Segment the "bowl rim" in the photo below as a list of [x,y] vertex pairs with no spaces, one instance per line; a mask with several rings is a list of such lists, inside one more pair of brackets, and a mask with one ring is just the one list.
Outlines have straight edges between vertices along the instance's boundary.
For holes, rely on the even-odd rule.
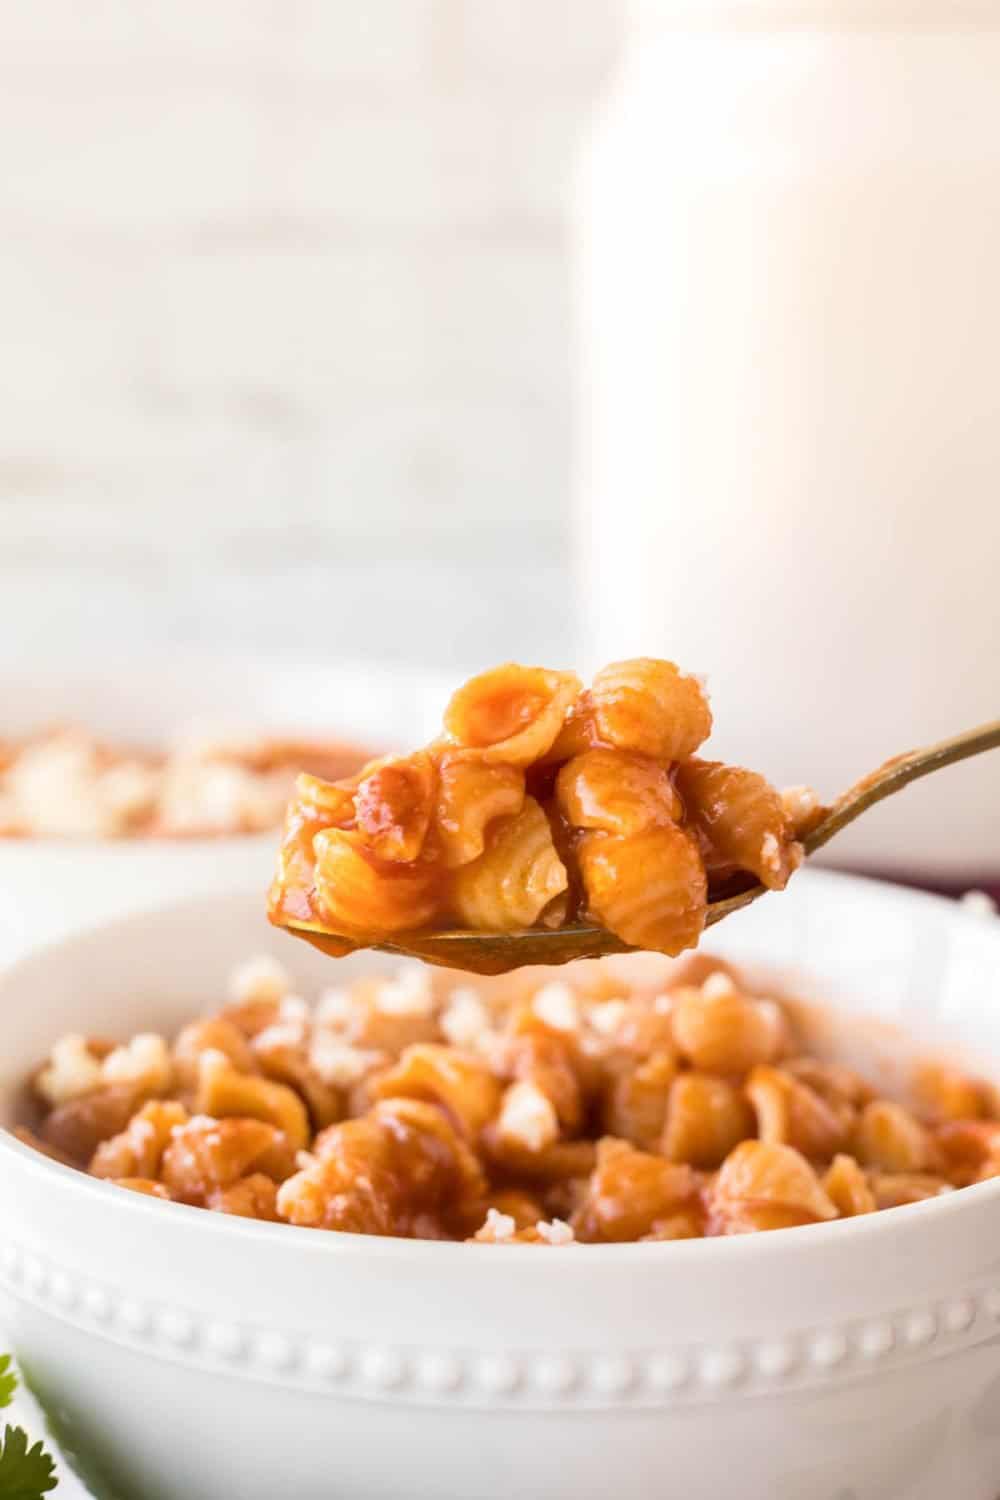
[[[8,1129],[0,1126],[0,1161],[6,1152],[24,1168],[95,1204],[104,1196],[124,1216],[178,1216],[178,1230],[201,1223],[200,1235],[229,1241],[285,1244],[309,1255],[360,1255],[385,1259],[403,1258],[448,1259],[469,1254],[470,1242],[424,1240],[329,1230],[256,1220],[162,1200],[124,1189],[53,1160],[20,1140]],[[924,1200],[873,1213],[764,1232],[669,1241],[669,1255],[717,1267],[721,1257],[729,1256],[735,1269],[746,1260],[814,1244],[818,1249],[829,1242],[865,1245],[870,1238],[899,1226],[919,1225],[1000,1199],[1000,1176]],[[984,917],[964,909],[953,899],[888,881],[826,869],[812,869],[801,873],[811,884],[839,888],[854,885],[891,892],[894,899],[947,912],[950,920],[983,931]],[[664,1242],[636,1242],[584,1245],[545,1246],[546,1256],[565,1268],[566,1257],[583,1248],[585,1264],[627,1261],[645,1263],[664,1255]],[[90,924],[48,944],[40,945],[0,973],[4,987],[16,982],[20,969],[61,948],[140,919],[128,916]],[[540,1248],[532,1243],[481,1247],[503,1251],[505,1256],[536,1263]],[[161,904],[140,917],[204,908],[203,897]],[[212,900],[229,901],[258,895],[242,885],[215,894]],[[994,935],[1000,945],[1000,921],[995,921]]]

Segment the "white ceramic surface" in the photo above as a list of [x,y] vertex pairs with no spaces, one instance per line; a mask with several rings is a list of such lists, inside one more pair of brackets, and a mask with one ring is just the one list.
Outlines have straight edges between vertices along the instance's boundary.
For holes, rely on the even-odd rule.
[[[448,691],[442,682],[426,674],[357,663],[248,659],[179,651],[160,658],[149,654],[42,662],[0,661],[0,734],[18,734],[52,723],[76,723],[112,738],[157,746],[188,732],[326,734],[378,748],[406,748],[435,734]],[[12,961],[44,938],[50,939],[92,923],[189,896],[267,883],[278,835],[270,833],[205,839],[96,841],[92,840],[0,840],[0,963]]]
[[[0,1137],[0,1311],[40,1390],[88,1432],[140,1500],[335,1500],[604,1500],[678,1496],[699,1500],[995,1500],[1000,1466],[1000,1181],[868,1218],[763,1235],[659,1245],[497,1249],[364,1238],[250,1223],[144,1199],[54,1165],[9,1137]],[[921,1034],[942,1025],[963,1047],[1000,1066],[1000,925],[930,897],[832,875],[803,872],[784,896],[769,898],[712,933],[715,952],[816,972],[815,991],[867,1016],[911,1020]],[[74,937],[24,961],[0,980],[0,1118],[11,1120],[21,1078],[55,1036],[70,1027],[105,1034],[172,1022],[219,997],[232,961],[262,949],[280,956],[307,991],[332,980],[334,965],[262,924],[259,893],[168,909]],[[374,961],[360,955],[342,963],[341,974]]]

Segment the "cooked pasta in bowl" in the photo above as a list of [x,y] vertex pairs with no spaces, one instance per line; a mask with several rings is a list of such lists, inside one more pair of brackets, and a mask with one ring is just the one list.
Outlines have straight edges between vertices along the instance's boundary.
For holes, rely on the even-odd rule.
[[418,963],[325,990],[315,1004],[292,990],[291,975],[272,959],[252,959],[230,975],[228,1002],[215,1012],[190,1018],[173,1037],[143,1031],[117,1044],[72,1032],[59,1038],[31,1079],[33,1107],[14,1131],[18,1138],[56,1161],[149,1196],[253,1219],[325,1230],[496,1245],[662,1242],[821,1223],[918,1202],[1000,1175],[1000,1095],[987,1080],[939,1060],[916,1064],[891,1097],[824,1043],[820,1056],[810,1052],[810,1012],[750,991],[737,973],[707,957],[678,970],[654,965],[640,976],[608,961],[578,964],[556,982],[534,970],[500,982],[442,981]]
[[40,1390],[102,1448],[123,1491],[151,1500],[264,1500],[294,1481],[294,1494],[494,1500],[512,1493],[604,1496],[610,1477],[626,1500],[677,1488],[699,1500],[726,1493],[735,1450],[749,1500],[857,1492],[940,1500],[946,1478],[957,1495],[990,1500],[998,1456],[994,1359],[1000,1302],[992,1245],[1000,1228],[995,1080],[1000,1077],[1000,1012],[983,1002],[1000,966],[999,926],[941,900],[812,870],[795,879],[783,901],[733,918],[704,953],[675,962],[651,953],[481,982],[359,952],[338,964],[261,927],[258,896],[202,899],[73,937],[23,962],[0,981],[5,1036],[0,1173],[8,1206],[0,1239],[4,1316]]

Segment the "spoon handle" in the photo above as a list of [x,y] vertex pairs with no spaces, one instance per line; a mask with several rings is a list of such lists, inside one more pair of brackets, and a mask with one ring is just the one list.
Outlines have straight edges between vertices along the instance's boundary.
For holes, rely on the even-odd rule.
[[820,848],[869,808],[915,781],[939,769],[1000,746],[1000,720],[995,720],[935,744],[895,757],[857,783],[840,797],[820,823],[802,839],[808,855]]
[[[995,720],[935,744],[897,756],[866,776],[840,796],[817,826],[802,838],[807,855],[815,852],[872,806],[931,772],[1000,746],[1000,720]],[[766,891],[762,885],[756,885],[739,894],[710,904],[705,925],[710,926],[750,904]]]

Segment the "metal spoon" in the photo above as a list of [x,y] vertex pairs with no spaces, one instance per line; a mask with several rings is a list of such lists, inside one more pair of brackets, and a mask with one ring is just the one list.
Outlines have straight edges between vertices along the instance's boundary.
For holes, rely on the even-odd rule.
[[[396,955],[418,957],[435,965],[482,974],[495,974],[530,965],[558,965],[577,959],[635,951],[609,931],[593,925],[576,924],[552,930],[541,928],[499,933],[470,930],[417,931],[401,935],[397,941],[374,944],[377,950]],[[947,740],[895,757],[846,791],[802,840],[807,855],[815,852],[871,807],[929,773],[1000,746],[1000,720],[995,720]],[[285,920],[287,929],[334,956],[342,956],[358,945],[316,923]],[[706,927],[749,905],[765,893],[766,887],[756,882],[709,904]]]

